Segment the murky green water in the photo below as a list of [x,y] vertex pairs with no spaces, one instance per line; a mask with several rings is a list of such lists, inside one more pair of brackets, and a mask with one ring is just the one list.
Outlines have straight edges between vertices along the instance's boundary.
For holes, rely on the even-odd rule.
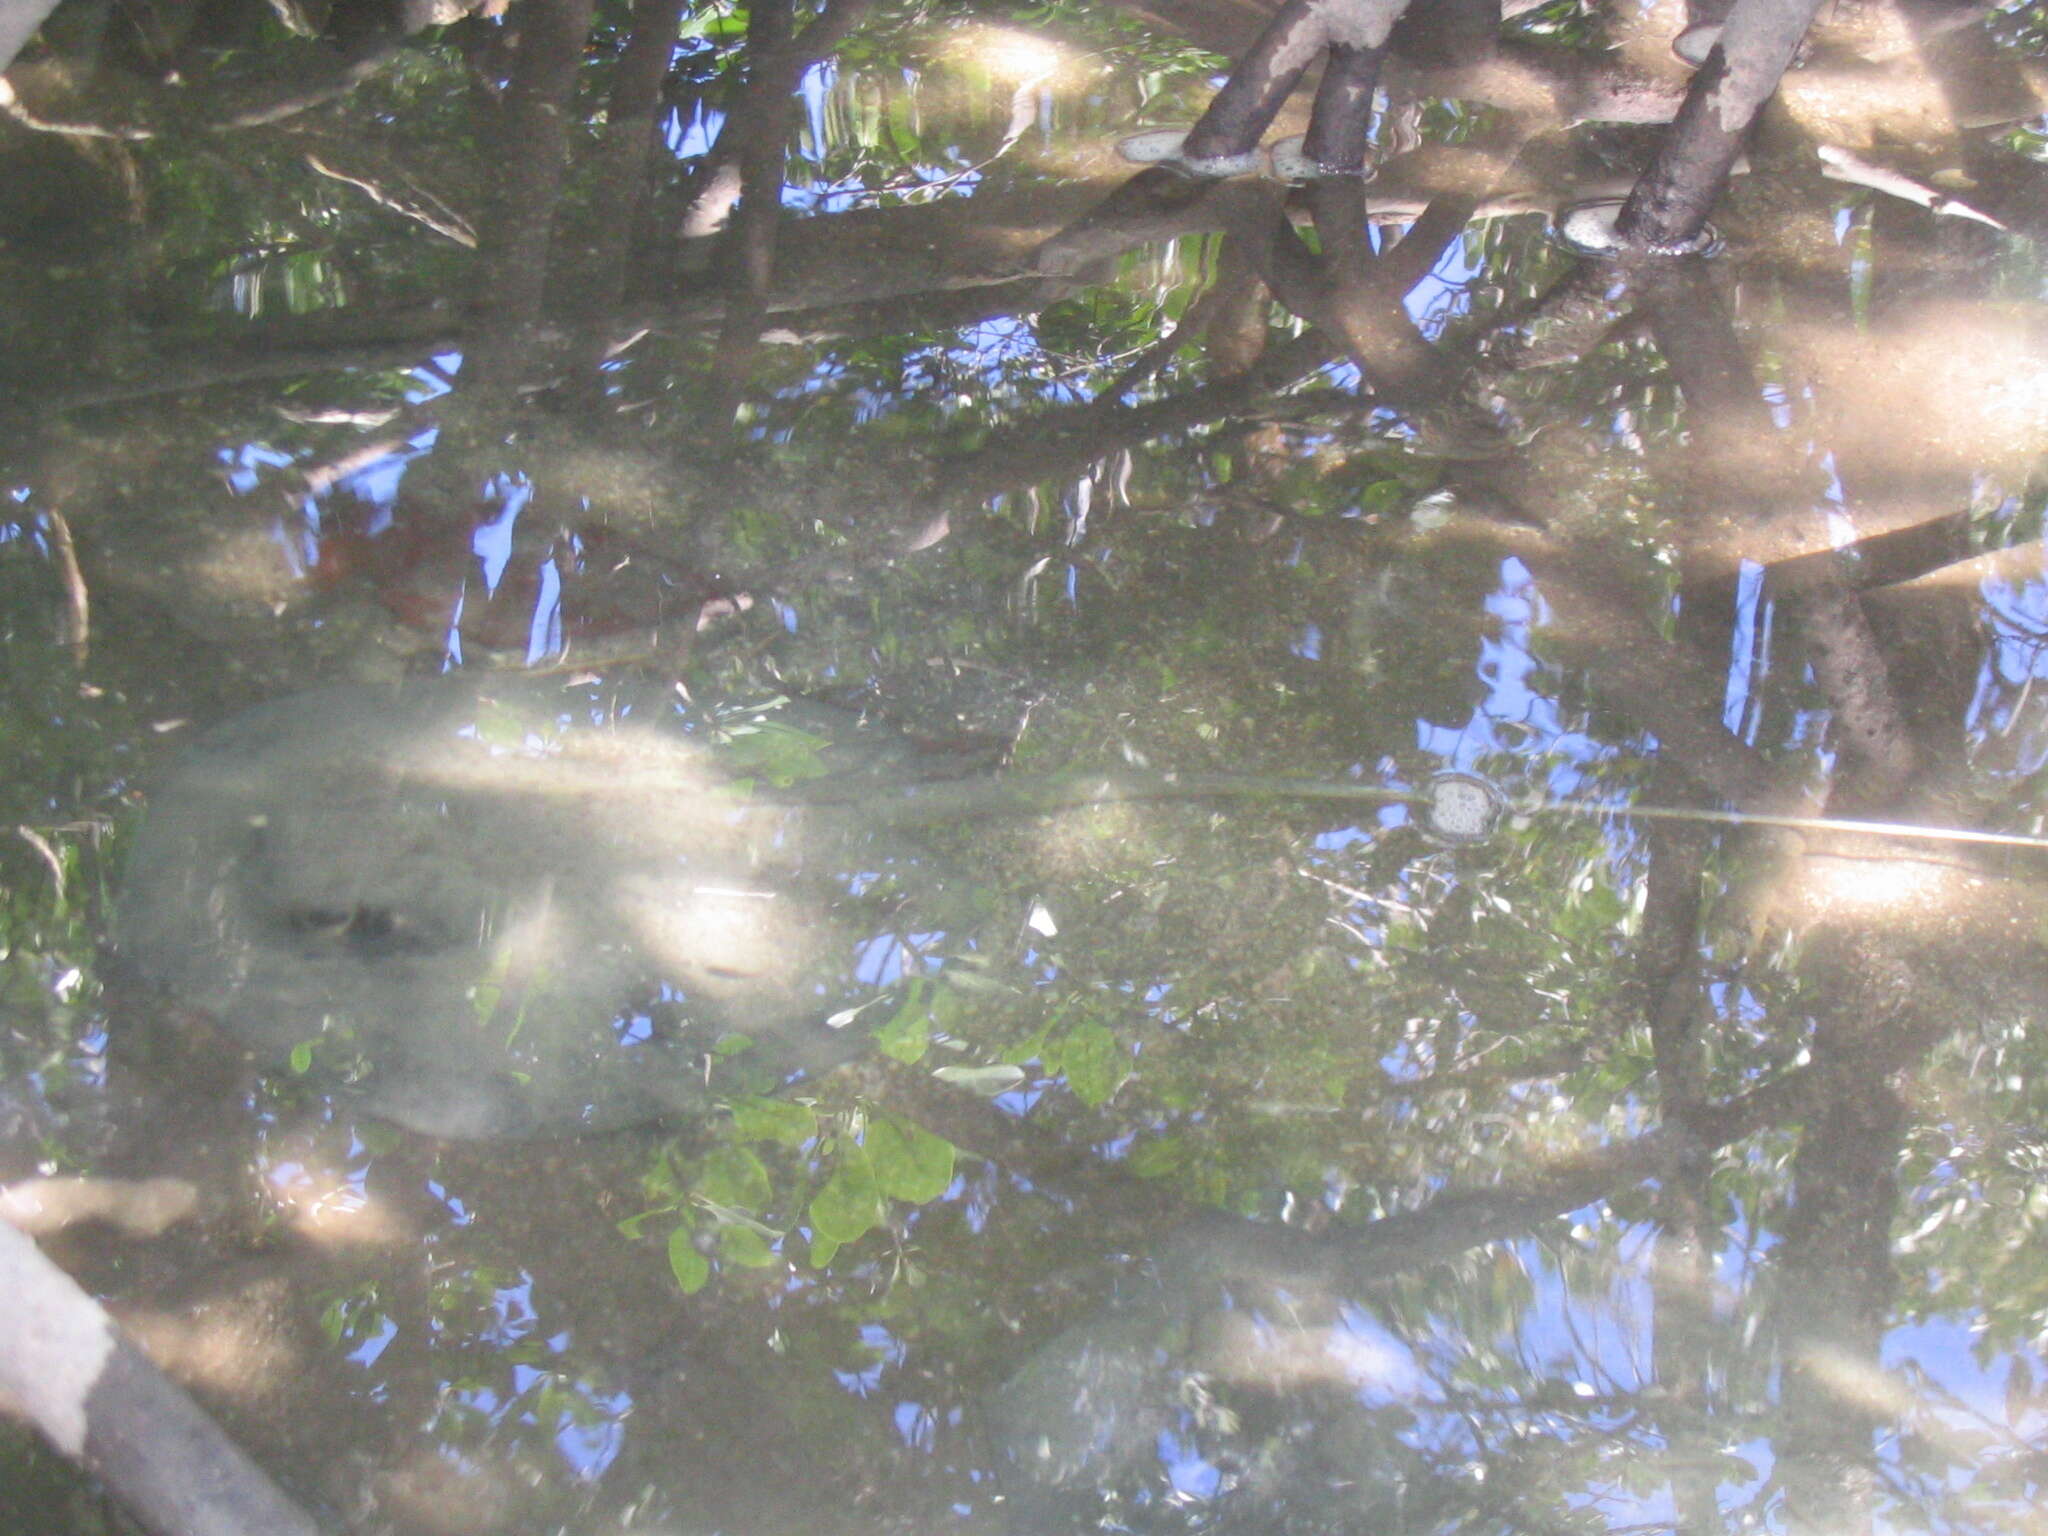
[[[1563,209],[1627,191],[1685,90],[1672,10],[1522,9],[1489,59],[1389,68],[1368,183],[1196,182],[1119,157],[1120,138],[1194,121],[1259,7],[873,5],[822,14],[541,0],[409,30],[377,7],[228,6],[151,19],[68,0],[6,75],[0,176],[0,1177],[183,1178],[198,1214],[146,1239],[87,1222],[42,1240],[319,1520],[348,1533],[1180,1532],[2039,1531],[2048,1453],[2048,1105],[2040,1010],[2048,989],[2048,577],[2040,542],[2048,442],[2048,145],[2041,9],[1829,13],[1715,212],[1720,255],[1603,267],[1552,237]],[[22,1429],[0,1425],[0,1526],[23,1533],[128,1530],[115,1504]],[[1430,836],[1417,798],[1446,770],[1495,785],[1505,814],[1474,842]],[[1780,824],[1818,818],[2007,834],[1992,843]],[[1043,776],[1121,785],[1098,806],[1047,812]],[[1236,775],[1224,794],[1153,795],[1165,776]]]

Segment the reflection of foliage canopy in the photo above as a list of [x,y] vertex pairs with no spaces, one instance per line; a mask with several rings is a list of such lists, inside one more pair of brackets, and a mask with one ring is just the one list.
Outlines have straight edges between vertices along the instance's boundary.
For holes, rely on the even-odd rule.
[[[1866,187],[1823,182],[1812,154],[1839,38],[1786,79],[1785,125],[1715,210],[1730,247],[1703,277],[1591,269],[1553,242],[1544,219],[1578,188],[1627,181],[1662,124],[1520,123],[1501,80],[1562,82],[1577,101],[1612,102],[1616,38],[1596,8],[1525,10],[1454,98],[1441,70],[1404,69],[1376,142],[1389,153],[1347,223],[1316,193],[1240,181],[1144,200],[1098,141],[1128,128],[1183,124],[1208,96],[1212,60],[1127,20],[1123,8],[878,7],[830,56],[791,70],[772,141],[766,264],[749,265],[746,193],[719,234],[682,238],[718,155],[692,129],[740,119],[769,12],[714,4],[680,12],[628,198],[605,170],[639,18],[653,7],[599,6],[593,47],[573,60],[558,198],[493,208],[529,144],[500,135],[518,79],[490,26],[474,19],[403,41],[330,99],[274,120],[201,133],[21,70],[23,111],[124,111],[156,136],[86,146],[52,132],[0,141],[25,200],[30,170],[76,195],[83,244],[4,248],[9,384],[49,406],[0,539],[7,624],[0,1062],[44,1105],[51,1154],[92,1161],[92,1138],[49,1109],[92,1098],[101,916],[90,824],[129,814],[121,801],[169,748],[138,723],[225,712],[405,640],[388,522],[474,577],[476,527],[523,485],[514,562],[592,584],[649,569],[671,648],[646,664],[711,695],[724,683],[772,684],[876,705],[943,739],[978,728],[1013,739],[1016,771],[1150,767],[1411,784],[1443,762],[1491,775],[1519,803],[1589,798],[1617,819],[1534,814],[1475,850],[1433,848],[1411,826],[1297,804],[1142,805],[962,827],[939,836],[994,915],[928,976],[851,1024],[903,1069],[781,1086],[652,1145],[433,1170],[444,1263],[422,1295],[389,1270],[339,1266],[323,1280],[319,1322],[336,1357],[406,1402],[436,1447],[480,1457],[496,1447],[555,1490],[552,1456],[626,1426],[606,1485],[818,1509],[755,1472],[763,1438],[814,1450],[832,1485],[981,1499],[978,1477],[1094,1383],[1150,1437],[1063,1447],[1075,1486],[1043,1489],[1052,1522],[1114,1518],[1136,1529],[1586,1529],[1664,1517],[1710,1529],[1825,1505],[1801,1481],[1813,1468],[1859,1473],[1863,1516],[2026,1529],[2044,1298],[2038,1137],[2042,992],[2036,870],[1643,830],[1629,801],[1809,803],[1825,787],[1868,815],[2032,826],[2040,814],[2038,572],[2000,575],[1999,551],[2039,538],[2039,405],[2019,403],[2039,263],[2027,245]],[[577,1255],[638,1300],[671,1352],[645,1376],[582,1351],[615,1325],[505,1192],[591,1218]],[[1973,202],[2018,225],[2041,190],[2037,109],[1954,136]],[[276,83],[333,39],[262,26],[188,93],[199,120]],[[60,584],[46,514],[80,524],[96,650],[82,699],[44,616]],[[1973,1329],[2004,1420],[1949,1376],[1885,1374],[1943,1325]],[[2036,68],[2038,7],[2009,8],[1966,39],[1978,85]],[[957,50],[977,26],[1029,26],[1068,60],[1042,86]],[[1897,105],[1934,63],[1860,64],[1873,144],[1896,144]],[[515,237],[553,229],[542,303],[494,314]],[[1896,490],[1914,500],[1844,558],[1812,509],[1860,517]],[[1978,559],[1981,610],[1908,583]],[[691,1423],[679,1473],[633,1435],[637,1423]],[[1238,1325],[1309,1341],[1290,1365],[1245,1348]],[[249,546],[318,557],[265,588]],[[990,1090],[997,1105],[933,1089],[934,1066]],[[732,1403],[678,1400],[672,1379],[715,1381]],[[1642,117],[1673,111],[1683,87],[1651,81]],[[256,1156],[316,1160],[274,1127]],[[610,265],[584,260],[610,233],[632,236]]]

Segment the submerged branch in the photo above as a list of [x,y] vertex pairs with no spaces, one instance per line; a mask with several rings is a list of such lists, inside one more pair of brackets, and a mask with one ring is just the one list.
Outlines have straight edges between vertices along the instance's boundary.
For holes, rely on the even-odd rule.
[[0,1390],[20,1406],[60,1453],[92,1470],[147,1528],[167,1536],[317,1536],[318,1524],[268,1477],[198,1404],[122,1335],[104,1308],[8,1221],[0,1219],[0,1286],[8,1300],[0,1312]]

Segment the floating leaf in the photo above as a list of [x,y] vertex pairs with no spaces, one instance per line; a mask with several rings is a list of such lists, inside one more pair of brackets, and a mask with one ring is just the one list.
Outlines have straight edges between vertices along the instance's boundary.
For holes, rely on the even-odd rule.
[[303,1040],[294,1045],[289,1054],[288,1063],[291,1073],[295,1075],[304,1075],[311,1068],[313,1056],[313,1041]]
[[736,1134],[744,1140],[773,1142],[794,1147],[802,1145],[816,1134],[816,1116],[807,1106],[765,1097],[750,1096],[735,1100],[731,1106]]
[[1000,1054],[1000,1060],[1007,1065],[1020,1065],[1036,1059],[1043,1063],[1047,1048],[1046,1040],[1048,1026],[1042,1028],[1029,1037],[1003,1050]]
[[978,994],[1004,996],[1016,996],[1017,989],[1008,983],[990,976],[976,967],[976,956],[958,956],[949,964],[944,977],[945,992],[953,994]]
[[1033,1034],[1004,1052],[998,1060],[1019,1064],[1037,1059],[1047,1075],[1056,1075],[1061,1071],[1060,1056],[1064,1037],[1068,1032],[1060,1027],[1074,1010],[1077,999],[1069,997],[1058,1002],[1044,1022]]
[[639,1213],[616,1222],[616,1230],[624,1237],[630,1240],[636,1240],[642,1236],[644,1225],[653,1218],[673,1216],[674,1206],[664,1206]]
[[722,1204],[700,1194],[693,1199],[694,1206],[708,1215],[720,1226],[745,1226],[772,1243],[783,1235],[779,1230],[764,1223],[742,1208]]
[[952,1144],[915,1124],[890,1115],[871,1120],[866,1133],[865,1149],[881,1194],[917,1204],[936,1199],[951,1185],[956,1151]]
[[642,1188],[648,1199],[670,1209],[681,1203],[696,1172],[694,1166],[686,1169],[678,1166],[678,1149],[671,1144],[663,1149],[642,1176]]
[[706,1157],[693,1187],[695,1192],[715,1204],[750,1211],[760,1211],[772,1198],[772,1186],[766,1168],[754,1153],[743,1147],[727,1146],[716,1149]]
[[934,1033],[957,1033],[958,1027],[967,1016],[970,1005],[968,995],[956,985],[954,974],[950,972],[935,983],[927,997],[926,1006],[927,1015]]
[[866,1153],[858,1148],[848,1148],[829,1179],[813,1195],[808,1209],[813,1232],[839,1244],[852,1243],[882,1219],[884,1212],[880,1190]]
[[888,994],[882,993],[860,1004],[839,1010],[829,1015],[824,1022],[828,1027],[836,1030],[844,1028],[860,1017],[865,1012],[886,1000]]
[[710,1276],[709,1260],[695,1248],[691,1227],[679,1226],[671,1232],[667,1241],[667,1255],[670,1268],[684,1294],[693,1295],[706,1284]]
[[967,1088],[980,1095],[993,1097],[1015,1088],[1025,1081],[1026,1075],[1020,1067],[1008,1064],[977,1067],[949,1066],[936,1069],[932,1076],[942,1081]]
[[772,1264],[776,1257],[768,1242],[760,1232],[749,1226],[727,1226],[720,1229],[718,1236],[718,1246],[721,1257],[740,1266],[751,1268],[763,1268]]
[[1062,1042],[1061,1063],[1069,1088],[1089,1107],[1099,1106],[1113,1095],[1125,1076],[1127,1059],[1113,1032],[1099,1022],[1090,1021],[1077,1026]]
[[903,1003],[889,1021],[876,1031],[876,1044],[883,1054],[906,1064],[914,1064],[922,1058],[929,1046],[931,1018],[925,1000],[930,985],[924,978],[917,978],[909,984]]

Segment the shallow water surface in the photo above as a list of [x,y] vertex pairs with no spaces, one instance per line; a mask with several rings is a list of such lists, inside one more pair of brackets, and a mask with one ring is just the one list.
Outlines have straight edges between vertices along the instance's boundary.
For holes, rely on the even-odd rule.
[[123,875],[115,948],[149,984],[219,1025],[266,1063],[306,1075],[326,1056],[326,1077],[379,1117],[440,1137],[506,1137],[605,1129],[708,1108],[713,1063],[741,1055],[767,1076],[824,1069],[861,1052],[868,1031],[845,1028],[956,927],[937,898],[949,879],[907,845],[870,836],[859,806],[806,808],[757,795],[756,781],[914,773],[910,748],[850,714],[773,699],[758,707],[689,708],[672,696],[504,677],[316,690],[259,706],[206,735],[156,787]]
[[[1232,177],[1134,162],[1202,112],[1267,6],[515,2],[502,13],[232,3],[152,21],[67,0],[8,70],[0,147],[0,1178],[182,1179],[197,1209],[154,1237],[85,1221],[41,1241],[317,1520],[342,1533],[1226,1532],[2040,1531],[2048,1437],[2044,822],[2048,737],[2045,29],[2038,5],[1827,8],[1712,211],[1717,254],[1614,262],[1558,239],[1569,210],[1629,192],[1686,95],[1678,7],[1520,6],[1446,50],[1451,5],[1396,34],[1369,126],[1373,177],[1281,181],[1307,93]],[[25,1533],[133,1530],[118,1501],[22,1429],[0,1424],[0,1527]],[[1416,797],[1448,771],[1471,797],[1472,838],[1433,832]]]

